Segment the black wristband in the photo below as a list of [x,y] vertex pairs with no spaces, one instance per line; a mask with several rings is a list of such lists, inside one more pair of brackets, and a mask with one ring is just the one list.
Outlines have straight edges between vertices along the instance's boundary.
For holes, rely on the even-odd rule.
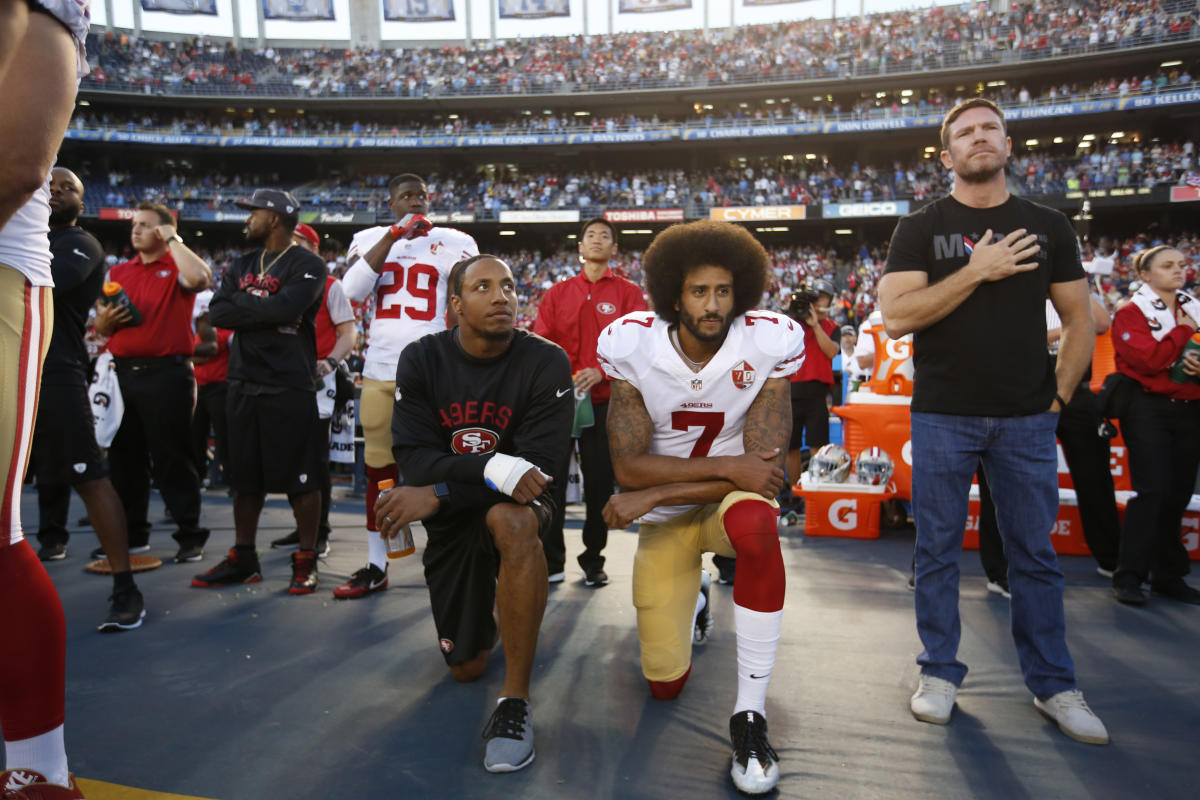
[[1057,392],[1054,397],[1059,403],[1061,408],[1066,408],[1068,404]]
[[331,357],[327,357],[325,360],[330,366],[332,369],[336,370],[338,367],[338,361]]

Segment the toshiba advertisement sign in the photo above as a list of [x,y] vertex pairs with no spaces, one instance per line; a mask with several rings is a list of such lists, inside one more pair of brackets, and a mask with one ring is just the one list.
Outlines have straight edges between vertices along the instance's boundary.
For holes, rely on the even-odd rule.
[[729,207],[716,207],[710,209],[710,218],[717,221],[740,222],[783,221],[802,220],[806,218],[806,206],[800,205],[785,206]]

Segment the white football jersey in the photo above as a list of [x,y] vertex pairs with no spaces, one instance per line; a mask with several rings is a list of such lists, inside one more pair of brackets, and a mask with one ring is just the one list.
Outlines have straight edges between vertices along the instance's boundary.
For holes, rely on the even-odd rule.
[[24,275],[33,286],[53,286],[49,240],[49,175],[47,181],[35,191],[33,195],[9,220],[0,231],[0,263],[13,267]]
[[[633,312],[610,324],[600,335],[597,349],[600,366],[610,379],[626,381],[640,392],[655,429],[650,453],[685,458],[740,455],[744,453],[743,434],[745,415],[767,379],[787,377],[796,371],[804,362],[804,332],[802,326],[776,312],[753,310],[734,321],[719,352],[698,372],[693,372],[671,344],[668,323],[652,312]],[[672,506],[655,508],[642,519],[649,522],[667,521],[695,506]]]
[[368,294],[375,293],[375,314],[369,328],[363,375],[374,380],[394,381],[399,354],[408,344],[427,334],[444,330],[447,299],[447,279],[454,264],[479,253],[477,243],[467,234],[451,228],[433,227],[427,236],[397,240],[388,252],[383,269],[377,274],[359,256],[366,254],[389,230],[388,226],[379,226],[361,231],[354,236],[346,259],[353,264],[342,280],[344,290],[350,301],[361,302]]

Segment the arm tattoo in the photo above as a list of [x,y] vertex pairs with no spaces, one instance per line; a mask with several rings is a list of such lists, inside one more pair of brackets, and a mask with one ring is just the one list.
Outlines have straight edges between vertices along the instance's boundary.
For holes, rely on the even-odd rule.
[[767,380],[747,412],[744,426],[743,441],[745,452],[749,453],[779,448],[780,452],[776,460],[782,466],[787,454],[791,431],[790,381],[786,378],[772,378]]
[[653,435],[653,424],[646,409],[641,393],[626,381],[614,380],[611,384],[611,395],[607,423],[610,452],[613,462],[649,453]]

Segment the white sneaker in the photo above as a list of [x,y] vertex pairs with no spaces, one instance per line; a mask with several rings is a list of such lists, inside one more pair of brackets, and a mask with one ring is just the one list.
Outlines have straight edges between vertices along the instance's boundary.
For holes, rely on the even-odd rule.
[[922,674],[917,690],[912,697],[910,703],[910,711],[917,720],[937,724],[945,724],[949,721],[955,702],[958,687],[950,681],[932,676]]
[[1102,745],[1109,743],[1110,739],[1104,724],[1087,705],[1080,690],[1073,689],[1056,694],[1044,701],[1034,698],[1034,705],[1045,716],[1058,724],[1061,731],[1069,737],[1085,743]]
[[1114,574],[1114,570],[1109,570],[1099,566],[1097,566],[1096,571],[1098,575],[1102,577],[1111,579]]
[[1008,588],[1003,583],[996,581],[988,581],[986,585],[987,591],[1001,596],[1007,599],[1011,599],[1011,594]]
[[551,584],[563,583],[565,580],[565,574],[564,570],[548,574],[548,582]]

